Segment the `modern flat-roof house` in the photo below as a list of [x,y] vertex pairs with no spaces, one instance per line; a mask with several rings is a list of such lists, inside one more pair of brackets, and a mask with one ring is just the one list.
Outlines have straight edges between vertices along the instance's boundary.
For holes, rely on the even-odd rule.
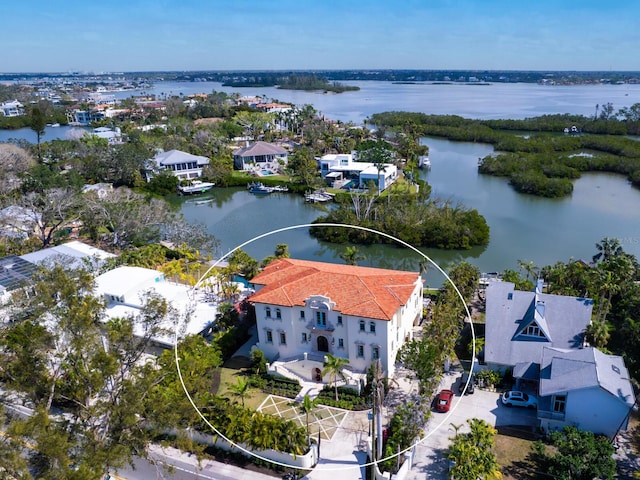
[[[277,259],[251,280],[257,292],[249,299],[255,307],[258,331],[258,342],[256,347],[263,351],[268,360],[283,359],[310,354],[322,355],[326,353],[349,360],[350,370],[364,373],[374,360],[380,359],[383,369],[389,376],[393,375],[396,355],[401,346],[412,337],[412,327],[422,314],[422,281],[419,273],[289,259]],[[320,371],[314,372],[309,372],[309,376],[318,379]]]
[[141,314],[145,304],[145,297],[147,293],[153,293],[163,297],[176,312],[167,315],[160,324],[162,331],[150,339],[155,343],[163,348],[172,348],[175,344],[177,330],[179,340],[186,334],[199,334],[207,330],[215,320],[217,309],[214,304],[201,300],[198,295],[190,286],[167,281],[163,273],[155,270],[138,267],[122,266],[107,272],[97,277],[95,295],[104,298],[107,305],[105,321],[112,318],[129,317],[134,318],[134,335],[140,337],[147,335],[147,328],[144,323]]
[[544,347],[541,366],[538,408],[538,417],[541,427],[546,431],[560,429],[569,425],[613,438],[619,431],[627,428],[630,412],[635,402],[635,397],[629,374],[624,364],[622,357],[603,353],[592,347],[567,351]]
[[366,188],[370,182],[377,186],[380,182],[380,191],[383,191],[396,181],[398,176],[398,171],[396,166],[392,164],[384,164],[384,168],[379,171],[375,164],[368,162],[360,162],[356,161],[354,153],[348,154],[328,154],[316,159],[319,166],[322,178],[332,183],[338,180],[350,180],[355,183],[354,187],[361,188]]
[[10,101],[6,101],[0,104],[0,112],[3,116],[10,117],[14,117],[24,115],[25,113],[24,105],[15,99]]
[[211,162],[208,157],[194,155],[178,150],[172,150],[159,153],[148,162],[148,167],[146,172],[147,182],[156,174],[164,170],[168,170],[172,171],[174,175],[180,179],[194,179],[202,177],[202,169]]
[[239,148],[233,151],[234,168],[238,170],[246,170],[253,167],[265,165],[274,162],[277,164],[282,163],[287,164],[287,151],[283,148],[273,144],[261,141],[257,141],[244,147]]

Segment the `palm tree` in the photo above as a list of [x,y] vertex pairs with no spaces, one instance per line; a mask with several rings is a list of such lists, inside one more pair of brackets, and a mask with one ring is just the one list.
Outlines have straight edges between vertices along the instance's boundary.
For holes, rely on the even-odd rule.
[[338,387],[337,383],[338,379],[345,380],[347,379],[342,371],[343,367],[349,364],[348,359],[343,358],[334,356],[330,354],[326,354],[326,361],[323,369],[321,373],[322,377],[329,373],[330,377],[330,384],[333,384],[335,388],[335,400],[338,401]]
[[622,254],[623,250],[618,239],[614,238],[604,237],[600,242],[596,243],[596,248],[598,251],[598,253],[592,257],[594,263],[601,260],[603,261],[607,260],[612,257],[618,256]]
[[249,389],[250,385],[248,381],[244,380],[242,377],[238,377],[237,384],[229,384],[228,387],[229,390],[233,396],[240,398],[243,409],[245,407],[244,402],[245,398],[250,398],[250,393]]
[[365,259],[364,255],[360,255],[356,246],[347,246],[344,252],[338,255],[343,261],[348,265],[356,266],[358,261]]
[[530,275],[534,281],[537,280],[539,271],[540,271],[539,267],[535,266],[534,261],[529,261],[527,262],[522,260],[518,260],[518,264],[520,268],[524,270],[527,274],[526,279],[529,280]]
[[317,399],[311,399],[308,394],[305,394],[299,408],[301,412],[305,414],[306,418],[306,428],[308,440],[310,441],[309,419],[309,415],[317,405]]
[[610,335],[611,327],[609,323],[604,321],[592,321],[588,326],[585,332],[586,338],[590,345],[596,348],[601,349],[605,347],[608,342]]

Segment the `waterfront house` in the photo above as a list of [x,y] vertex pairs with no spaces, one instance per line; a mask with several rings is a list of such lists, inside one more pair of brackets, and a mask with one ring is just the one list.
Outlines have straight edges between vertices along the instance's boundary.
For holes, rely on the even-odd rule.
[[536,384],[544,347],[567,350],[583,348],[584,344],[584,333],[591,320],[593,302],[591,299],[542,293],[543,282],[539,279],[533,292],[516,290],[512,282],[491,282],[486,291],[486,314],[484,360],[488,367],[503,371],[512,367],[515,380]]
[[148,182],[156,174],[164,170],[170,170],[174,175],[180,179],[194,179],[202,177],[203,168],[211,162],[208,157],[194,155],[178,150],[171,150],[166,152],[160,152],[149,161],[147,166],[146,175]]
[[234,168],[238,170],[244,170],[263,167],[275,169],[281,164],[287,164],[287,151],[283,148],[267,142],[262,141],[258,141],[237,149],[233,151]]
[[[249,298],[255,308],[258,333],[257,348],[263,351],[268,360],[313,356],[321,358],[327,353],[348,359],[351,371],[364,373],[374,360],[380,359],[384,370],[389,377],[393,375],[396,356],[401,346],[412,337],[412,326],[420,319],[422,312],[422,282],[420,273],[289,259],[279,259],[272,262],[252,280],[256,293]],[[320,379],[321,366],[316,366],[305,376]]]
[[177,339],[181,339],[187,334],[199,334],[208,330],[216,318],[217,308],[189,286],[168,281],[162,272],[150,269],[138,267],[122,266],[97,276],[95,294],[106,302],[106,315],[104,321],[116,318],[132,318],[134,322],[134,336],[142,338],[149,335],[149,325],[145,324],[144,309],[149,295],[155,295],[167,301],[169,308],[166,316],[157,324],[162,330],[150,337],[154,344],[164,348],[173,348]]
[[627,428],[630,412],[636,402],[628,371],[625,366],[622,357],[603,353],[592,347],[570,350],[564,350],[544,347],[543,350],[540,374],[538,412],[541,428],[545,431],[560,429],[569,425],[613,438],[619,431]]
[[504,371],[512,367],[517,390],[527,390],[538,394],[538,417],[540,427],[546,431],[569,425],[612,437],[620,429],[626,429],[629,413],[635,402],[628,372],[621,357],[605,354],[585,343],[584,334],[591,320],[593,301],[587,298],[546,294],[542,293],[543,281],[539,280],[533,292],[516,291],[512,282],[491,282],[486,291],[486,310],[484,360],[489,368]]
[[316,159],[319,167],[322,178],[332,185],[337,180],[350,180],[355,188],[366,188],[371,183],[377,186],[379,184],[379,190],[383,191],[396,181],[398,177],[398,171],[396,166],[392,164],[384,164],[384,167],[378,170],[374,163],[357,161],[356,151],[348,154],[327,154]]
[[13,117],[20,116],[25,114],[25,110],[24,105],[17,100],[13,100],[7,101],[0,103],[0,112],[4,116],[9,117]]

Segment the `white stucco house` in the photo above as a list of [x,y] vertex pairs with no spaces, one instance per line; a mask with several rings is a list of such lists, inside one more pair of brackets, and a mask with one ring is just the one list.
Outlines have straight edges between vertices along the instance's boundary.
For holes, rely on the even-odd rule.
[[147,333],[148,329],[141,314],[145,305],[147,293],[152,293],[165,299],[173,311],[170,311],[160,324],[162,331],[150,338],[155,344],[164,348],[173,348],[177,340],[188,334],[199,334],[206,331],[215,321],[217,310],[216,305],[207,301],[189,286],[168,281],[162,272],[141,267],[121,266],[96,277],[95,294],[104,299],[107,306],[105,321],[115,318],[130,317],[134,319],[134,336],[144,337]]
[[568,351],[544,347],[541,366],[538,408],[538,417],[541,427],[546,431],[559,429],[569,425],[613,438],[619,431],[627,428],[630,412],[635,402],[635,397],[629,374],[622,357],[603,353],[592,347]]
[[[422,281],[419,273],[289,259],[277,259],[251,280],[256,292],[249,300],[255,307],[258,332],[258,347],[270,361],[311,354],[329,353],[349,360],[349,368],[355,372],[365,372],[374,360],[379,359],[387,375],[393,375],[396,355],[401,346],[412,337],[412,327],[422,314]],[[307,372],[310,377],[320,380],[320,370],[314,366],[314,372]]]
[[156,174],[164,170],[170,170],[177,177],[182,180],[194,179],[202,177],[203,168],[211,162],[208,157],[193,155],[176,149],[159,153],[149,160],[146,172],[147,182]]
[[359,162],[356,158],[356,151],[348,154],[329,154],[316,158],[322,178],[329,182],[333,182],[337,180],[351,180],[356,188],[367,188],[370,182],[379,187],[381,192],[386,189],[398,179],[398,170],[396,166],[392,164],[384,164],[384,168],[379,171],[375,164],[368,162]]

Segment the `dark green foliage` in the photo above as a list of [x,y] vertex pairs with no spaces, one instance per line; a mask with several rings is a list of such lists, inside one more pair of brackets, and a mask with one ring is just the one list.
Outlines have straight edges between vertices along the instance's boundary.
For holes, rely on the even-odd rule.
[[176,192],[179,180],[171,171],[164,171],[154,176],[147,184],[145,188],[151,193],[161,195],[168,195]]
[[[373,115],[371,123],[384,128],[403,128],[409,126],[422,135],[442,136],[454,141],[481,142],[493,145],[496,151],[507,152],[481,159],[479,166],[480,173],[508,177],[514,188],[520,192],[549,197],[560,197],[572,194],[571,180],[578,178],[583,171],[602,171],[625,174],[635,186],[640,186],[640,142],[624,137],[628,132],[627,127],[636,133],[640,108],[637,103],[632,109],[618,112],[626,121],[618,121],[614,115],[594,119],[573,115],[549,115],[521,120],[473,120],[455,116],[400,112],[389,112]],[[563,130],[576,125],[581,135],[562,135]]]
[[365,395],[360,395],[353,389],[346,387],[338,387],[338,396],[339,400],[335,401],[335,392],[333,387],[326,385],[316,399],[319,404],[357,411],[365,410],[371,407]]
[[[339,204],[337,208],[314,221],[314,223],[326,222],[367,227],[387,233],[415,246],[426,246],[447,249],[466,249],[478,245],[486,245],[489,240],[489,227],[484,218],[476,210],[442,201],[421,199],[411,195],[401,195],[397,194],[375,202],[368,216],[358,215],[350,203]],[[365,244],[382,243],[395,243],[393,240],[360,230],[335,227],[312,228],[310,230],[311,235],[326,241],[337,243]]]
[[603,436],[597,436],[590,432],[580,430],[571,426],[567,426],[561,431],[554,431],[549,434],[548,442],[553,448],[553,453],[549,453],[540,440],[533,445],[532,459],[539,465],[538,469],[545,472],[551,477],[561,480],[573,480],[612,479],[616,476],[616,462],[613,458],[614,449],[610,439]]

